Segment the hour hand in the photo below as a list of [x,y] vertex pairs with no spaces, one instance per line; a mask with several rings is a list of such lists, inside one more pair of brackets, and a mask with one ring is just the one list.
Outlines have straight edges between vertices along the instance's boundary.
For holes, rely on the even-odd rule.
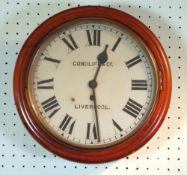
[[104,50],[100,53],[98,54],[97,58],[98,62],[98,66],[93,79],[95,82],[96,80],[101,67],[101,65],[105,63],[108,59],[107,51],[108,45],[105,45],[105,46]]
[[101,64],[105,64],[103,63],[107,62],[108,58],[107,51],[106,53],[108,46],[109,45],[105,45],[105,49],[97,56],[98,63]]

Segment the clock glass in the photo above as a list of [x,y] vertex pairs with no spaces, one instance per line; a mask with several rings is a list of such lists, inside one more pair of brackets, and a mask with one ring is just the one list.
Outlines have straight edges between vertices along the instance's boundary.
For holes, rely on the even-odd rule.
[[89,149],[97,149],[109,147],[119,144],[124,141],[137,132],[149,121],[149,117],[156,104],[158,91],[158,72],[156,64],[151,53],[142,40],[134,32],[118,23],[100,18],[85,18],[64,24],[48,34],[40,43],[34,55],[29,69],[28,80],[28,101],[33,110],[34,116],[46,132],[60,142],[68,144],[74,147]]

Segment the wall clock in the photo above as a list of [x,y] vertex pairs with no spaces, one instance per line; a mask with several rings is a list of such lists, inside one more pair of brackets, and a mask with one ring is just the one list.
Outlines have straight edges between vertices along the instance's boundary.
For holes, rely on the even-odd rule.
[[142,23],[130,15],[118,10],[106,7],[92,6],[87,6],[70,9],[62,12],[52,17],[39,26],[30,36],[26,41],[22,48],[17,61],[14,74],[14,95],[17,108],[23,122],[33,137],[42,145],[50,151],[62,157],[79,162],[96,163],[110,161],[126,156],[135,151],[146,143],[156,132],[162,123],[166,115],[169,105],[171,94],[171,75],[169,66],[166,55],[161,45],[152,32]]

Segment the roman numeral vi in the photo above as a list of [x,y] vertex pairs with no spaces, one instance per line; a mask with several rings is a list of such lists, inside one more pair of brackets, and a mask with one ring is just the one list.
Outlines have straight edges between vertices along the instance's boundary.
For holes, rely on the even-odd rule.
[[86,139],[90,139],[95,138],[93,139],[98,139],[96,128],[95,123],[87,123],[87,130]]

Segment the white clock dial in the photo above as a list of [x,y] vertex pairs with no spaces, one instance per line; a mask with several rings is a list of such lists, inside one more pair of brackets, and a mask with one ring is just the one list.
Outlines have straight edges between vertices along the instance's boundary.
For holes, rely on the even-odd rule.
[[78,147],[99,148],[113,145],[123,140],[141,128],[141,125],[148,120],[148,117],[154,105],[157,87],[157,77],[153,59],[141,41],[136,39],[134,34],[116,24],[95,19],[95,20],[76,22],[60,28],[46,38],[40,46],[32,64],[29,75],[29,84],[30,94],[29,98],[33,105],[39,121],[43,123],[47,130],[60,140]]

